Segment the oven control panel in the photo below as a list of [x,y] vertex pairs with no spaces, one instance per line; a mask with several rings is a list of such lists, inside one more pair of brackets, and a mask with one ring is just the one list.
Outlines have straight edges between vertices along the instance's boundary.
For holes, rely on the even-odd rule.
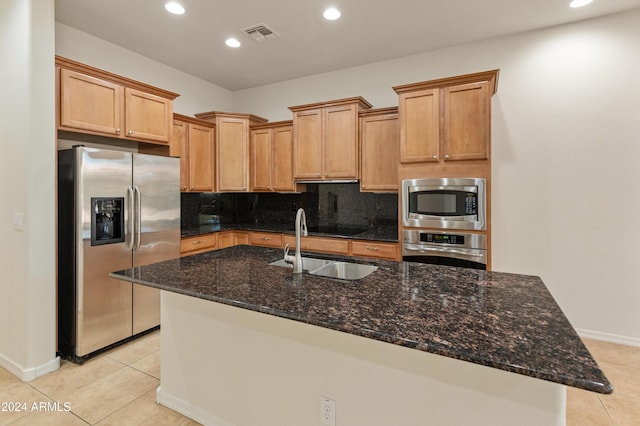
[[465,243],[465,235],[455,234],[428,233],[420,233],[420,242],[439,244],[464,245]]

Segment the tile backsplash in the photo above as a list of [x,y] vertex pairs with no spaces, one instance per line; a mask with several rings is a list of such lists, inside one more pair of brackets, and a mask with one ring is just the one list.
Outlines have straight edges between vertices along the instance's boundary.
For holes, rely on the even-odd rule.
[[182,227],[187,228],[214,221],[218,221],[223,224],[246,224],[293,225],[297,208],[304,208],[309,226],[330,226],[335,225],[368,228],[372,229],[379,225],[389,225],[397,222],[398,194],[384,194],[360,193],[358,183],[328,183],[326,184],[307,184],[307,191],[302,193],[181,193],[182,211]]

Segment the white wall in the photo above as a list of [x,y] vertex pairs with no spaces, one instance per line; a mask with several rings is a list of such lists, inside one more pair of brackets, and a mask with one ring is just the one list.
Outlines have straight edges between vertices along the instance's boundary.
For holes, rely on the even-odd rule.
[[193,76],[81,31],[60,23],[55,22],[55,54],[129,78],[180,94],[174,102],[174,112],[185,115],[192,116],[196,113],[215,110],[222,111],[232,111],[232,92]]
[[572,323],[583,335],[640,346],[640,285],[636,272],[640,257],[640,192],[635,181],[640,150],[640,77],[640,9],[633,11],[579,23],[480,42],[246,90],[234,93],[234,110],[251,112],[274,121],[292,118],[287,106],[360,95],[377,107],[397,105],[397,96],[390,86],[496,68],[500,69],[498,92],[493,99],[493,270],[540,275]]
[[[56,284],[55,273],[55,171],[54,68],[53,64],[54,40],[53,0],[3,0],[0,4],[0,57],[4,58],[0,70],[0,79],[3,83],[3,92],[0,98],[0,138],[3,153],[0,157],[0,179],[4,187],[0,211],[0,266],[2,272],[0,283],[0,365],[24,380],[29,380],[59,367],[59,361],[55,355]],[[13,212],[24,213],[24,231],[15,230],[13,226]]]

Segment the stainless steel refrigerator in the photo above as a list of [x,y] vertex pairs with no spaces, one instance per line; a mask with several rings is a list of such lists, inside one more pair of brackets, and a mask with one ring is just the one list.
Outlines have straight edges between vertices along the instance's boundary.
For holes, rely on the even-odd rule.
[[81,362],[93,353],[158,326],[160,315],[159,290],[110,278],[108,273],[174,258],[180,257],[180,208],[179,159],[112,150],[78,147],[58,152],[58,351],[60,355],[75,362]]

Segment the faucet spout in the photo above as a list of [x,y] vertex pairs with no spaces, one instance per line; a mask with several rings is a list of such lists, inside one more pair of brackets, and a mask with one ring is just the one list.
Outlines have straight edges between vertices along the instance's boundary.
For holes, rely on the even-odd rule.
[[304,210],[301,208],[296,212],[295,227],[295,231],[296,235],[295,240],[295,256],[288,255],[288,250],[285,250],[284,258],[285,262],[293,264],[293,273],[303,273],[303,268],[302,259],[300,251],[300,238],[302,233],[302,236],[307,236],[308,234],[306,222],[306,215]]

